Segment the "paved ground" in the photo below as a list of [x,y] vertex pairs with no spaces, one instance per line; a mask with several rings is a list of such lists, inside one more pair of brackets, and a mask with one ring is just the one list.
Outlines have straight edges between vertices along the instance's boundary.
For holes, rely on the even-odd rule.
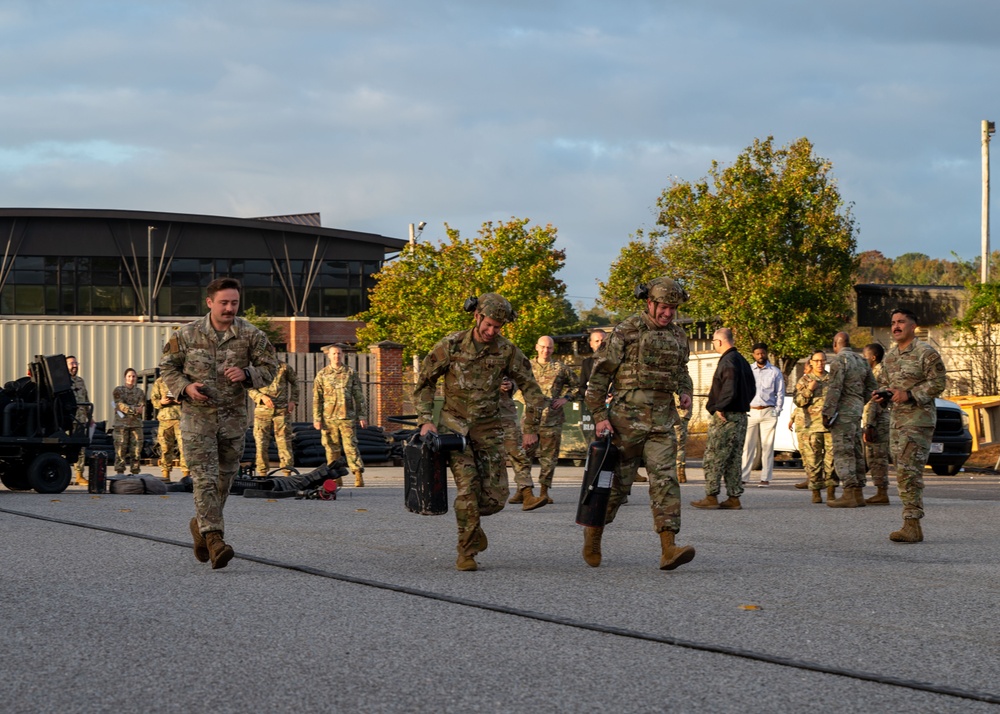
[[[227,508],[228,536],[240,556],[222,571],[195,562],[186,535],[191,496],[93,496],[76,487],[57,497],[0,491],[0,530],[6,542],[0,557],[0,694],[5,712],[227,712],[260,711],[466,712],[695,711],[718,712],[851,711],[964,712],[997,711],[1000,700],[1000,581],[996,553],[1000,476],[991,474],[935,479],[928,493],[924,544],[893,544],[886,536],[901,523],[897,497],[891,507],[838,510],[809,504],[808,495],[791,487],[803,471],[779,471],[770,489],[748,488],[743,512],[707,512],[685,507],[680,543],[696,545],[696,560],[670,573],[658,570],[658,540],[652,531],[647,489],[640,484],[605,537],[604,565],[592,570],[580,558],[582,535],[573,518],[581,468],[559,469],[554,504],[529,514],[512,507],[484,521],[491,542],[476,573],[454,571],[454,516],[420,517],[403,510],[400,468],[371,468],[366,489],[347,488],[335,502],[232,498]],[[682,490],[685,503],[703,495],[698,468]]]

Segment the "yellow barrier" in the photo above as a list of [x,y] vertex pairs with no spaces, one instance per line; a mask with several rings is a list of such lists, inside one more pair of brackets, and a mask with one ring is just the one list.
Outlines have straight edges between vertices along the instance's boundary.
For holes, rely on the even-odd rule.
[[988,396],[984,397],[972,396],[961,396],[948,398],[958,404],[969,417],[969,428],[972,435],[972,452],[976,451],[983,447],[992,445],[1000,442],[1000,396]]

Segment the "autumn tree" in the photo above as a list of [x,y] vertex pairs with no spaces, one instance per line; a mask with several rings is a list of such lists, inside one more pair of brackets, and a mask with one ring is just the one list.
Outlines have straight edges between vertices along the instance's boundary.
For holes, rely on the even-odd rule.
[[608,311],[619,321],[636,311],[638,304],[634,295],[635,287],[652,279],[666,274],[667,268],[659,232],[655,231],[647,235],[641,228],[622,249],[618,258],[612,263],[607,282],[599,282],[599,304]]
[[691,297],[681,312],[696,319],[716,321],[733,329],[739,347],[746,351],[753,342],[767,342],[776,362],[787,376],[797,361],[816,347],[825,346],[851,316],[852,278],[857,265],[854,218],[839,194],[828,160],[814,156],[812,144],[803,137],[777,150],[771,137],[755,141],[726,169],[713,161],[708,177],[696,182],[676,180],[658,198],[658,233],[664,240],[662,256],[668,269],[657,271],[675,276],[685,285]]
[[960,336],[962,342],[966,348],[972,372],[973,392],[979,395],[990,396],[1000,394],[1000,283],[993,282],[984,284],[968,283],[969,302],[964,315],[953,322],[953,326]]
[[544,334],[559,332],[578,321],[571,305],[565,298],[565,284],[554,276],[565,264],[565,251],[555,248],[557,229],[552,226],[529,226],[529,219],[512,218],[502,223],[485,222],[474,239],[464,239],[457,230],[445,225],[447,238],[439,243],[421,242],[407,248],[395,259],[387,263],[376,276],[376,285],[369,293],[370,309],[352,318],[365,321],[366,326],[358,331],[359,346],[366,346],[382,340],[390,340],[403,344],[405,357],[426,354],[436,342],[449,333],[473,326],[472,316],[463,310],[464,299],[487,292],[497,292],[509,300],[519,317],[504,328],[503,334],[530,355],[537,338]]

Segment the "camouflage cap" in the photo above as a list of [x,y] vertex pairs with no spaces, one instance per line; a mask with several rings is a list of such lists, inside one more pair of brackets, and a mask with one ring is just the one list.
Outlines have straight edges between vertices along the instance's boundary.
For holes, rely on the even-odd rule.
[[514,321],[517,315],[509,302],[499,294],[490,292],[482,295],[477,300],[476,310],[483,315],[503,324]]
[[688,295],[684,289],[673,279],[666,277],[661,277],[653,280],[648,283],[648,300],[653,302],[674,305],[678,305],[688,300]]

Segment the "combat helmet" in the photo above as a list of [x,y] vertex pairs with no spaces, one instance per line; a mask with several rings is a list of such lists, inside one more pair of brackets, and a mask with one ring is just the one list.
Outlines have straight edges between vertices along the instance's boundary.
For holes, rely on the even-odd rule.
[[477,312],[504,325],[516,319],[516,313],[508,300],[496,293],[489,292],[477,297],[467,298],[464,307],[467,312]]
[[687,301],[689,296],[678,282],[668,277],[663,276],[652,280],[645,284],[637,286],[634,294],[637,299],[672,305],[678,305]]

